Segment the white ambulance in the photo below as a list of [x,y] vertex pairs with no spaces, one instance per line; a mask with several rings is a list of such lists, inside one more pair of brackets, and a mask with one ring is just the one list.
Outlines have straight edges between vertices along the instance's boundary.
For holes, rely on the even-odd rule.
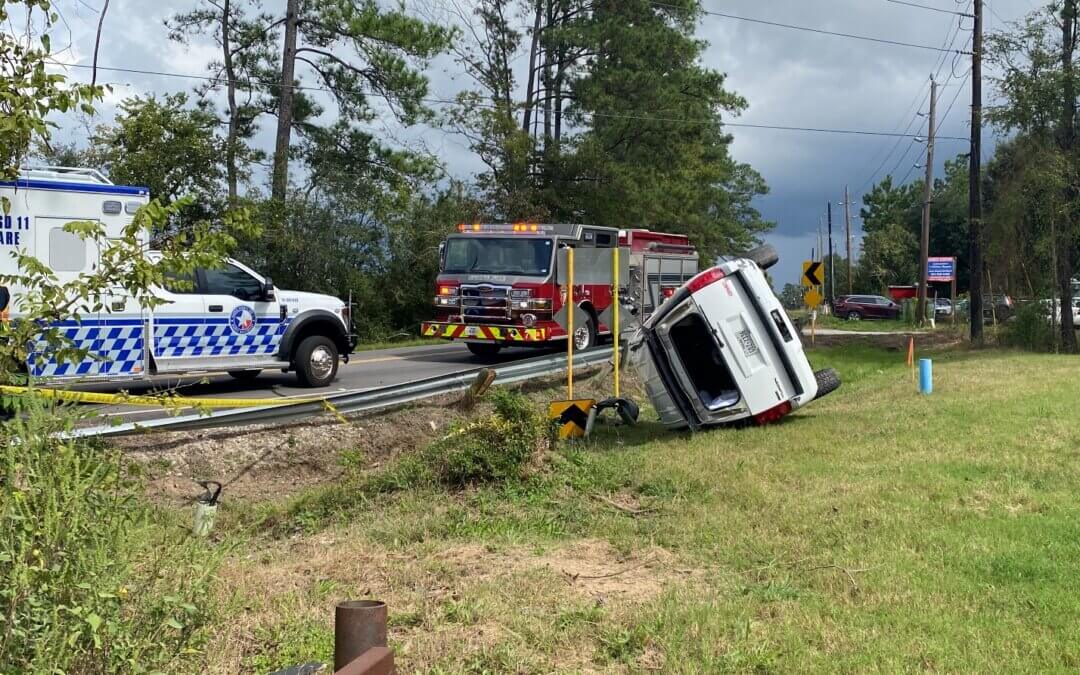
[[[272,281],[234,260],[226,260],[220,267],[197,270],[186,282],[152,290],[154,294],[167,302],[154,308],[143,307],[121,288],[112,289],[104,299],[101,313],[62,322],[56,327],[75,347],[89,350],[87,358],[77,363],[56,360],[43,345],[28,360],[28,374],[40,380],[134,380],[159,375],[225,371],[239,379],[253,378],[263,370],[295,371],[303,386],[324,387],[334,380],[341,357],[347,360],[356,343],[351,334],[349,306],[336,297],[275,288]],[[16,181],[0,182],[0,195],[11,203],[9,213],[0,213],[0,274],[20,274],[11,252],[20,249],[50,268],[63,284],[95,270],[98,260],[95,245],[62,229],[71,221],[96,221],[104,224],[106,237],[117,237],[150,197],[147,188],[114,185],[95,170],[50,167],[23,170]],[[13,321],[20,319],[19,288],[0,293],[3,308]]]

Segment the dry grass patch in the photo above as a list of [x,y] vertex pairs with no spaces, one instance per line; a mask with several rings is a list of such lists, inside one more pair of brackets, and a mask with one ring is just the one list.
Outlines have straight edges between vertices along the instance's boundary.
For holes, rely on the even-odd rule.
[[[476,660],[519,665],[523,672],[586,670],[597,667],[592,629],[602,619],[628,618],[635,606],[657,599],[669,587],[686,583],[701,574],[685,567],[673,554],[655,545],[625,556],[604,540],[586,539],[543,548],[466,543],[440,546],[421,545],[398,551],[364,543],[360,532],[339,531],[280,543],[255,554],[236,558],[225,565],[220,576],[222,592],[232,596],[231,621],[214,641],[211,672],[240,673],[265,663],[258,656],[267,654],[267,637],[296,629],[298,616],[323,622],[327,633],[332,625],[332,607],[339,600],[358,597],[378,597],[390,605],[391,636],[404,673],[457,664],[457,668]],[[643,659],[652,664],[662,659],[655,648]],[[326,653],[307,656],[328,658]],[[307,620],[298,625],[307,630]]]

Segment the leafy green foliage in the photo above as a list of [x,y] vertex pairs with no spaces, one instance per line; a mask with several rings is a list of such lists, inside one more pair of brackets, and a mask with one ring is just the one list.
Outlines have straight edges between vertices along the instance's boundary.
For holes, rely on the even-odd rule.
[[0,577],[0,662],[5,672],[171,672],[197,669],[195,660],[206,638],[214,607],[208,600],[219,555],[197,542],[153,523],[153,515],[140,500],[138,488],[123,478],[121,453],[84,440],[65,439],[58,434],[71,429],[72,415],[30,401],[18,406],[23,415],[0,426]]
[[1005,324],[1001,337],[1001,342],[1005,345],[1038,352],[1048,352],[1053,351],[1055,344],[1055,335],[1052,322],[1049,316],[1051,307],[1038,302],[1031,302],[1021,306],[1011,320]]
[[[93,114],[93,102],[102,96],[104,89],[99,86],[67,82],[66,75],[48,72],[46,68],[51,58],[51,43],[48,31],[59,19],[49,0],[0,0],[0,23],[11,29],[0,32],[0,63],[4,63],[4,73],[0,80],[0,180],[11,180],[17,176],[18,168],[36,140],[47,140],[57,124],[49,119],[51,113],[78,110],[87,114]],[[25,27],[23,36],[15,32],[15,23]],[[12,11],[21,13],[23,18],[13,20]],[[4,204],[3,212],[8,212],[8,205]]]
[[443,438],[431,444],[422,453],[423,460],[430,468],[435,479],[448,486],[459,487],[475,483],[521,480],[527,467],[549,438],[547,421],[535,409],[532,403],[521,395],[497,389],[492,395],[495,411],[488,417],[462,425]]

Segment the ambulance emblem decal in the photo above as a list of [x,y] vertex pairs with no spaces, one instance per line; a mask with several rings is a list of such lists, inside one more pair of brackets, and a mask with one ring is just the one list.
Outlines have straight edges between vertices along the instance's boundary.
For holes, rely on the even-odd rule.
[[255,327],[256,321],[256,316],[254,310],[248,306],[240,305],[233,309],[229,318],[229,325],[232,331],[241,334],[247,334]]

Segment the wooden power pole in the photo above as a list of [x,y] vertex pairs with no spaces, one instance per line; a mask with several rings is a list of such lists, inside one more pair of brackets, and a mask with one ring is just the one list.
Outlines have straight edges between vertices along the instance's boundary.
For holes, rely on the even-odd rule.
[[935,135],[937,84],[931,77],[931,87],[926,159],[925,170],[925,182],[923,194],[923,205],[919,257],[920,263],[917,311],[918,323],[924,323],[926,315],[926,307],[928,286],[927,277],[931,207],[933,184],[933,170]]
[[845,199],[844,197],[845,213],[846,245],[846,252],[847,262],[846,266],[847,278],[847,290],[849,295],[853,293],[852,266],[852,252],[851,247],[852,243],[851,234],[850,211],[850,200],[848,186],[845,186]]
[[830,308],[835,304],[835,272],[832,225],[832,203],[828,202],[827,218],[828,238],[828,267],[826,285],[827,295]]
[[979,347],[983,340],[983,303],[982,282],[983,274],[981,180],[982,68],[983,36],[983,0],[973,0],[974,23],[972,59],[972,95],[970,135],[969,184],[969,314],[971,343]]

